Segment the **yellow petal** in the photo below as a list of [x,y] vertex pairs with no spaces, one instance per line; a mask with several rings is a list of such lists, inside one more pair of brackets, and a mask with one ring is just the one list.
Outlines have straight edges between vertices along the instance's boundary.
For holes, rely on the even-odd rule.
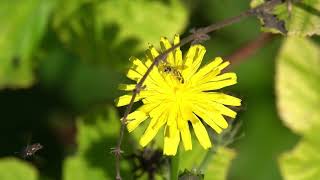
[[153,118],[160,117],[164,112],[169,113],[167,112],[168,104],[164,103],[160,103],[159,106],[155,107],[150,113],[149,111],[149,116]]
[[[143,147],[145,147],[155,136],[159,130],[158,128],[156,129],[149,125],[147,129],[144,133],[140,139],[139,144]],[[153,118],[152,117],[150,124],[153,121],[157,121]]]
[[[180,38],[179,34],[175,34],[174,39],[174,45],[176,45],[180,43]],[[180,49],[180,48],[179,47],[179,49]]]
[[146,131],[145,132],[142,137],[141,137],[139,142],[141,146],[145,147],[155,136],[161,127],[165,124],[167,117],[167,116],[164,112],[161,117],[161,115],[157,117],[153,118],[151,118],[151,120]]
[[178,146],[180,141],[180,135],[178,130],[176,126],[166,126],[165,131],[164,146],[164,150],[163,150],[165,155],[175,155],[177,151]]
[[152,62],[159,54],[159,52],[153,47],[155,46],[150,45],[148,50],[146,52],[147,59],[150,59]]
[[130,57],[129,59],[133,64],[132,70],[133,69],[140,74],[145,74],[146,70],[147,72],[147,67],[138,59],[134,57]]
[[[122,96],[121,96],[115,100],[116,106],[119,107],[127,105],[130,103],[132,96],[133,95],[124,95]],[[137,95],[134,101],[135,102],[139,101],[141,98],[139,95]]]
[[232,106],[240,106],[241,104],[241,99],[222,93],[214,92],[208,92],[207,95],[208,99],[209,99],[218,103],[219,103]]
[[237,80],[235,79],[225,79],[227,80],[218,81],[208,82],[197,86],[196,89],[202,91],[207,91],[220,89],[225,87],[233,85],[237,83]]
[[215,123],[216,124],[222,128],[225,129],[228,127],[228,124],[224,117],[219,113],[217,112],[212,112],[211,115],[212,115],[212,119]]
[[120,84],[118,87],[119,90],[130,91],[134,90],[136,88],[136,84]]
[[195,82],[199,81],[199,80],[207,75],[207,74],[216,69],[216,67],[218,67],[223,61],[221,57],[218,57],[216,58],[210,63],[201,68],[192,78]]
[[204,149],[207,149],[211,147],[212,146],[211,143],[210,139],[207,133],[206,129],[199,119],[194,115],[194,117],[191,121],[195,134],[199,142]]
[[169,105],[170,108],[168,108],[169,110],[167,125],[172,126],[177,126],[177,121],[180,121],[178,120],[182,118],[180,117],[179,116],[176,106],[172,105]]
[[209,81],[220,81],[229,79],[233,79],[236,80],[237,79],[237,75],[234,73],[226,73],[216,76]]
[[[197,108],[198,108],[198,111],[202,111],[200,112],[204,114],[201,116],[205,116],[207,117],[205,121],[204,119],[205,122],[213,121],[214,123],[215,124],[224,129],[226,129],[228,126],[228,124],[224,117],[223,117],[221,112],[219,111],[218,106],[214,105],[211,103],[205,103],[208,101],[202,100],[203,104],[197,104],[192,107]],[[225,110],[224,108],[223,110]]]
[[204,55],[206,51],[205,47],[204,47],[200,45],[193,45],[189,50],[185,58],[185,66],[187,67],[183,72],[183,77],[184,75],[185,79],[189,79],[198,69],[199,68],[202,61]]
[[129,114],[127,118],[127,128],[129,132],[131,132],[139,126],[143,121],[147,119],[147,115],[144,112],[140,111],[134,111],[134,112]]
[[[169,41],[166,37],[161,37],[160,40],[160,44],[162,52],[163,52],[172,47],[171,43]],[[174,57],[172,53],[173,52],[170,52],[167,57],[166,61],[171,65],[174,65],[175,64]]]
[[201,117],[201,119],[217,132],[219,135],[222,131],[221,127],[219,127],[209,114],[204,110],[201,108],[195,105],[193,107],[193,111],[197,116]]
[[220,113],[227,116],[234,118],[235,118],[237,113],[229,108],[221,104],[214,102],[210,102],[209,104]]
[[185,121],[185,125],[184,127],[180,129],[181,136],[183,143],[185,151],[186,150],[191,150],[192,148],[192,143],[191,136],[188,123],[189,122]]
[[[180,47],[177,47],[174,51],[175,66],[182,66],[183,64],[182,57],[182,53],[180,49]],[[174,45],[176,45],[180,43],[180,39],[179,35],[175,35],[174,38]]]
[[129,69],[127,73],[127,77],[131,79],[131,80],[138,81],[142,78],[143,75],[139,73],[132,69]]

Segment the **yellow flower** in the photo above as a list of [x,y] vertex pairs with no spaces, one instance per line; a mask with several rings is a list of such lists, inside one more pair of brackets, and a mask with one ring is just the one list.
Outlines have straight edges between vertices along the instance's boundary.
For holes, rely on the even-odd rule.
[[[131,132],[144,121],[149,121],[149,125],[141,138],[139,143],[144,147],[152,140],[160,129],[164,126],[164,155],[175,155],[181,138],[185,150],[192,150],[192,142],[189,127],[189,121],[192,126],[196,136],[201,145],[206,149],[211,147],[212,145],[203,122],[207,124],[218,133],[221,133],[223,129],[227,128],[228,124],[224,116],[235,118],[236,112],[225,106],[241,106],[241,100],[235,97],[218,92],[213,91],[231,85],[236,84],[237,78],[235,73],[226,73],[220,74],[222,70],[229,65],[229,62],[225,62],[219,57],[215,58],[212,62],[199,69],[201,63],[206,50],[202,45],[192,45],[186,55],[182,58],[182,51],[178,48],[168,55],[166,61],[161,63],[156,67],[154,67],[144,83],[144,87],[135,99],[135,102],[142,101],[143,105],[135,111],[128,115],[127,126],[128,131]],[[131,56],[130,60],[133,64],[126,76],[138,83],[154,59],[160,53],[152,46],[146,51],[146,59],[143,61]],[[127,94],[118,98],[116,102],[116,106],[124,106],[129,104],[132,94]],[[160,43],[162,52],[172,46],[166,38],[161,38]],[[123,84],[119,86],[121,90],[131,91],[135,88],[135,84]],[[178,35],[175,35],[173,44],[178,44],[180,40]]]

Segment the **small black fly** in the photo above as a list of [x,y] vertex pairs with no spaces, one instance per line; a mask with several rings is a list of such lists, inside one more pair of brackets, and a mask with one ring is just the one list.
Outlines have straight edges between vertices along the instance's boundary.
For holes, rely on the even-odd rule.
[[20,155],[23,159],[26,159],[32,156],[38,151],[44,147],[39,143],[35,143],[35,144],[28,145],[21,150]]

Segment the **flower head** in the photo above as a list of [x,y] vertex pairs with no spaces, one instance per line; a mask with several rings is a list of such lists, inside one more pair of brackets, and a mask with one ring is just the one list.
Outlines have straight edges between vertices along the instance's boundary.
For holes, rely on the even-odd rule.
[[[230,85],[236,84],[236,73],[226,73],[220,74],[222,70],[229,65],[229,62],[224,62],[220,57],[216,58],[208,64],[200,68],[201,63],[206,50],[202,45],[192,45],[184,57],[180,49],[176,48],[173,52],[169,53],[165,61],[160,62],[158,66],[154,67],[144,83],[144,87],[135,98],[135,102],[142,101],[143,105],[127,116],[127,130],[131,132],[135,129],[144,121],[149,121],[149,124],[139,142],[144,148],[155,136],[162,127],[164,127],[164,154],[169,155],[175,155],[181,138],[185,150],[192,150],[192,141],[189,126],[189,121],[192,126],[196,136],[202,147],[206,149],[211,147],[212,145],[205,127],[203,123],[207,124],[218,133],[221,133],[223,129],[227,128],[228,124],[224,116],[235,118],[236,112],[226,106],[241,106],[241,100],[235,97],[219,92],[214,91]],[[142,61],[134,57],[129,58],[133,65],[127,73],[127,77],[137,82],[140,80],[159,53],[152,45],[146,52],[146,59]],[[116,102],[116,106],[124,106],[129,104],[132,94],[127,94],[118,98]],[[173,45],[165,38],[161,38],[160,43],[162,52],[169,48]],[[134,89],[136,84],[124,84],[119,86],[121,90],[130,91]],[[175,35],[173,44],[178,44],[180,40],[178,35]]]

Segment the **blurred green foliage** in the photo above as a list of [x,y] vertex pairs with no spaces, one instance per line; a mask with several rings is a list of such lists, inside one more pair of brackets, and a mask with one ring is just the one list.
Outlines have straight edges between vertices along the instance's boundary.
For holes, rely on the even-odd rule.
[[33,67],[35,66],[34,57],[37,53],[35,49],[37,48],[46,31],[49,17],[55,5],[54,1],[50,1],[46,2],[41,0],[13,1],[0,1],[0,17],[1,21],[0,38],[0,88],[2,89],[8,87],[29,87],[33,83],[35,79],[33,75]]
[[[320,47],[309,39],[298,37],[289,37],[284,43],[277,60],[277,74],[276,81],[278,100],[278,109],[284,123],[295,132],[303,136],[302,140],[299,143],[292,151],[281,155],[280,161],[281,169],[285,179],[294,180],[312,180],[320,178],[320,168],[319,170],[320,157],[318,154],[320,147],[319,131],[320,123],[320,113],[319,109],[320,105],[320,88],[318,81],[320,78],[319,68],[320,62]],[[300,53],[301,45],[303,48],[304,52]]]
[[[320,115],[319,106],[320,108],[320,86],[318,83],[320,77],[320,73],[318,69],[319,65],[320,50],[319,46],[310,40],[305,38],[295,37],[291,37],[284,42],[277,58],[277,66],[276,87],[278,99],[278,108],[283,121],[289,127],[296,133],[303,134],[313,128],[315,124],[319,123]],[[304,53],[299,50],[303,47]]]
[[4,179],[4,180],[8,179],[15,180],[22,180],[20,179],[29,180],[37,180],[37,174],[38,174],[36,170],[32,165],[28,164],[27,163],[20,160],[18,160],[14,158],[4,158],[0,159],[0,179]]
[[[138,0],[134,1],[120,0],[48,0],[33,0],[17,1],[2,0],[0,4],[0,114],[2,121],[0,132],[1,157],[11,156],[29,143],[39,142],[45,147],[27,162],[13,158],[0,158],[0,179],[115,179],[114,158],[110,152],[111,148],[115,146],[119,129],[119,118],[123,114],[124,108],[117,111],[112,107],[114,99],[121,93],[117,89],[118,84],[125,82],[125,72],[129,64],[129,56],[142,56],[149,43],[157,46],[160,36],[172,37],[177,33],[185,35],[194,27],[201,27],[237,15],[250,7],[250,2],[227,0],[222,2],[217,0]],[[319,179],[319,172],[315,167],[320,166],[317,154],[319,147],[318,129],[301,130],[312,125],[308,122],[319,122],[319,108],[317,99],[320,91],[316,82],[319,78],[319,52],[317,44],[303,38],[283,40],[280,35],[275,37],[251,56],[232,66],[233,70],[237,72],[239,83],[230,90],[225,91],[243,99],[243,107],[239,111],[237,122],[242,122],[241,132],[246,136],[237,140],[229,147],[220,147],[208,162],[206,168],[199,168],[207,153],[195,142],[192,151],[179,153],[179,172],[197,170],[204,174],[204,179],[268,180],[273,179]],[[259,37],[261,27],[258,19],[250,18],[213,33],[210,40],[204,43],[207,49],[206,62],[216,56],[228,56],[247,42]],[[290,17],[284,4],[273,11],[281,19],[285,20],[290,35],[308,35],[319,34],[319,0],[310,1],[304,0],[301,5],[294,5]],[[134,135],[129,135],[125,132],[124,154],[121,166],[124,179],[133,179],[134,159],[128,157],[140,148],[136,140],[144,130],[143,127],[137,129]],[[156,176],[157,180],[166,177],[170,160],[164,157],[163,169]],[[299,138],[283,125],[277,113],[289,128],[301,135],[302,139],[293,151],[280,155],[292,148]],[[280,109],[276,109],[276,95]],[[32,135],[32,139],[26,140],[26,135]],[[147,172],[140,178],[147,179]],[[281,173],[278,161],[280,156]],[[273,89],[276,81],[277,91]],[[162,147],[158,143],[153,147]]]
[[[116,112],[113,108],[109,107],[110,108],[102,108],[89,113],[85,117],[81,117],[77,119],[77,127],[78,131],[77,136],[77,145],[78,143],[77,153],[73,156],[66,159],[64,163],[63,179],[67,180],[80,179],[78,180],[95,179],[113,179],[115,176],[115,171],[109,171],[115,167],[114,161],[114,157],[110,153],[113,146],[111,145],[116,143],[116,139],[119,133],[120,127],[119,118]],[[129,165],[122,160],[123,169],[122,170],[124,179],[128,179],[130,177],[129,173]],[[131,152],[127,149],[123,149],[128,153]],[[109,146],[105,145],[108,141]]]

